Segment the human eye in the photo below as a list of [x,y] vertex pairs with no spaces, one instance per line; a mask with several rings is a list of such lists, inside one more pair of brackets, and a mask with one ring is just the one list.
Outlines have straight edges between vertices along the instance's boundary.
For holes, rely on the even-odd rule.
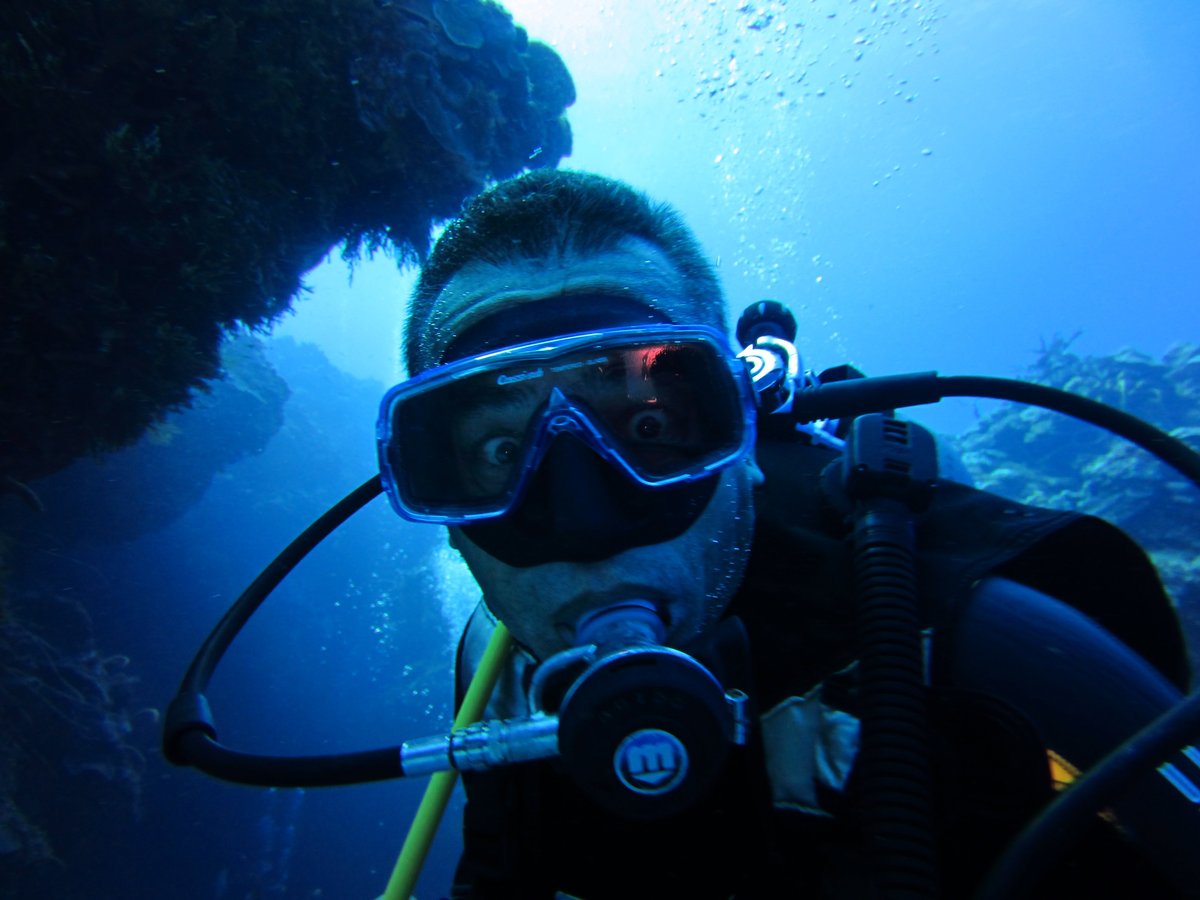
[[506,490],[519,462],[534,398],[519,385],[511,390],[495,391],[478,391],[456,410],[457,419],[452,438],[458,474],[462,488],[475,497],[491,496]]
[[622,428],[625,439],[633,443],[649,445],[678,446],[687,444],[691,439],[688,417],[679,410],[666,405],[657,404],[637,406],[627,411]]
[[469,493],[478,496],[489,496],[505,490],[518,461],[520,446],[520,438],[506,432],[482,435],[462,449],[459,454],[459,468],[463,482]]
[[691,462],[697,454],[696,440],[688,417],[678,410],[662,405],[644,405],[628,411],[618,430],[630,462],[646,472],[657,474],[667,473]]
[[669,438],[672,422],[670,417],[665,409],[657,407],[643,407],[633,411],[627,419],[625,429],[627,438],[637,442],[655,443]]
[[474,455],[481,464],[487,466],[509,466],[515,462],[519,444],[516,438],[508,435],[496,435],[483,439],[478,445]]

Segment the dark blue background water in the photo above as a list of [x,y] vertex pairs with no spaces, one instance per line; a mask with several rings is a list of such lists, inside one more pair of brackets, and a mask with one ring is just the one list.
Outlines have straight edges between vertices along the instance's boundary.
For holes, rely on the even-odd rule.
[[[138,679],[133,684],[114,684],[114,709],[164,708],[203,636],[264,565],[309,522],[373,473],[372,423],[380,394],[376,386],[340,374],[314,349],[285,340],[274,343],[268,359],[292,387],[283,427],[264,451],[218,474],[200,502],[167,528],[135,540],[110,542],[104,532],[124,517],[120,506],[65,508],[71,499],[46,490],[47,516],[25,516],[13,594],[33,628],[78,655],[61,628],[62,611],[51,598],[77,598],[91,614],[95,647],[130,657],[117,673]],[[382,891],[425,782],[402,782],[333,790],[275,791],[226,785],[167,765],[157,754],[157,722],[142,712],[112,742],[47,740],[48,767],[36,769],[45,791],[62,793],[57,804],[39,811],[63,866],[45,866],[18,885],[43,884],[60,897],[102,896],[140,898],[375,897]],[[442,611],[446,592],[432,566],[442,537],[432,529],[409,529],[378,499],[317,549],[273,595],[221,664],[210,695],[222,739],[241,750],[285,755],[359,750],[444,731],[450,716],[453,641]],[[456,856],[456,802],[443,838],[433,851],[422,896],[440,896]],[[123,467],[124,454],[106,466],[83,466],[85,477],[106,477],[116,467],[126,481],[123,499],[129,502],[160,487]],[[75,539],[65,541],[56,520],[65,512]],[[125,764],[128,778],[98,769]]]
[[[765,295],[786,300],[802,320],[802,349],[817,367],[849,360],[874,373],[936,368],[948,373],[1016,374],[1045,339],[1083,329],[1078,349],[1106,354],[1128,343],[1157,356],[1174,340],[1197,339],[1200,292],[1200,66],[1200,8],[1184,0],[1062,0],[739,3],[735,1],[563,3],[522,1],[511,6],[533,35],[553,42],[575,74],[580,100],[572,112],[577,148],[568,164],[621,177],[682,209],[719,265],[734,311]],[[97,737],[102,720],[71,750],[69,716],[33,740],[43,797],[36,811],[62,861],[40,869],[45,889],[24,896],[153,898],[374,897],[381,893],[423,784],[398,783],[300,793],[229,787],[161,761],[152,709],[164,708],[198,642],[237,594],[299,530],[373,472],[373,409],[386,385],[400,377],[395,354],[409,274],[382,257],[361,265],[351,282],[337,261],[310,273],[313,293],[277,331],[319,344],[341,374],[312,349],[276,342],[268,356],[292,389],[284,427],[262,453],[223,470],[188,512],[159,532],[124,541],[104,535],[159,484],[133,472],[116,502],[74,508],[69,496],[19,538],[14,595],[38,627],[112,681],[112,739]],[[284,753],[354,750],[441,731],[449,722],[451,652],[472,591],[446,555],[440,531],[405,525],[378,500],[306,561],[253,621],[221,667],[212,692],[222,738],[243,749]],[[455,855],[457,801],[418,892],[423,899],[444,894]],[[954,430],[974,420],[971,405],[927,412],[929,422]],[[74,602],[90,613],[91,628],[77,623]]]

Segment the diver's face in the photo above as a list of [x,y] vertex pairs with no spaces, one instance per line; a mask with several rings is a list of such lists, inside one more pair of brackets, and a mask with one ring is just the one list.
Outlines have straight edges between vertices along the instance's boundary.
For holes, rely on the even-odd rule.
[[[752,490],[761,475],[750,459],[720,472],[714,495],[700,514],[680,536],[655,544],[632,547],[595,562],[554,561],[525,567],[509,566],[474,543],[461,528],[451,529],[451,543],[459,550],[481,587],[489,607],[507,625],[515,638],[541,660],[571,645],[575,622],[586,612],[632,598],[653,601],[667,618],[667,644],[679,645],[698,634],[719,617],[741,581],[749,551],[753,524]],[[687,302],[680,277],[662,251],[646,243],[632,238],[618,249],[584,255],[568,252],[559,259],[472,265],[460,271],[444,289],[485,304],[500,299],[543,300],[561,296],[566,304],[572,295],[601,294],[659,301],[664,308]]]

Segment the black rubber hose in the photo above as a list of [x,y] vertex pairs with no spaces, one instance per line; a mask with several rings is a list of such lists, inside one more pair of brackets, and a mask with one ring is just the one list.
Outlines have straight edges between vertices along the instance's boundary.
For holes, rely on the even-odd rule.
[[1007,400],[1038,406],[1078,418],[1126,438],[1154,455],[1183,474],[1200,488],[1200,455],[1186,444],[1139,418],[1109,405],[1075,394],[1046,386],[1010,379],[976,376],[941,376],[935,381],[940,396],[984,397]]
[[377,473],[324,513],[282,551],[242,593],[214,628],[196,655],[184,678],[180,691],[202,694],[206,689],[216,666],[234,638],[267,597],[304,557],[351,516],[382,492],[381,478]]
[[1200,693],[1194,693],[1151,723],[1100,761],[1091,771],[1075,782],[1041,813],[1016,839],[985,881],[975,900],[1013,900],[1029,896],[1049,867],[1077,841],[1091,819],[1117,799],[1132,779],[1159,763],[1200,734]]
[[938,868],[933,826],[928,741],[928,715],[915,569],[915,544],[911,512],[900,501],[880,498],[860,501],[854,536],[857,607],[859,617],[862,731],[856,774],[862,798],[864,829],[880,898],[887,900],[930,898],[938,896]]
[[365,783],[402,777],[401,747],[388,747],[364,751],[324,756],[282,757],[242,753],[222,746],[200,730],[195,729],[182,734],[177,742],[177,752],[189,764],[211,776],[234,783],[257,786],[313,788]]
[[307,554],[342,523],[382,492],[381,477],[374,475],[327,511],[281,552],[240,595],[200,647],[164,717],[163,754],[173,764],[194,766],[213,776],[240,783],[279,786],[323,786],[397,777],[401,775],[398,749],[393,748],[329,757],[274,758],[238,753],[218,744],[215,724],[205,693],[216,667],[238,633],[275,588]]
[[868,413],[935,403],[947,397],[980,397],[1030,404],[1059,412],[1090,423],[1127,439],[1156,456],[1200,487],[1200,455],[1185,443],[1137,417],[1103,403],[1059,389],[1013,379],[978,376],[939,376],[934,372],[919,372],[902,375],[873,377],[829,383],[798,392],[793,399],[793,413],[799,422],[848,418]]

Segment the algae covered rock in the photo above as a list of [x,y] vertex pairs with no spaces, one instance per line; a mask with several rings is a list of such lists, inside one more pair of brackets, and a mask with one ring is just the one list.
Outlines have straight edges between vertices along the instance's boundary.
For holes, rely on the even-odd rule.
[[[965,462],[979,486],[1030,504],[1080,511],[1101,517],[1124,529],[1147,550],[1179,610],[1194,660],[1200,656],[1200,489],[1146,451],[1099,428],[1051,411],[1006,405],[957,440]],[[1129,349],[1102,357],[1080,356],[1070,350],[1071,341],[1059,339],[1043,349],[1029,379],[1107,403],[1143,419],[1200,451],[1200,345],[1179,344],[1158,360]]]
[[187,404],[194,388],[217,374],[220,336],[234,326],[264,327],[289,307],[305,272],[343,241],[349,253],[382,248],[410,261],[426,252],[431,228],[489,182],[531,167],[556,165],[572,144],[563,109],[575,99],[569,75],[555,52],[530,40],[501,7],[487,0],[347,0],[335,4],[300,0],[15,0],[0,7],[0,124],[4,135],[0,184],[0,479],[10,487],[60,469],[78,456],[130,443],[167,411]]
[[244,334],[224,341],[220,351],[221,375],[198,392],[188,409],[173,411],[149,428],[138,442],[99,457],[82,457],[52,476],[32,483],[38,509],[15,503],[0,504],[0,529],[7,531],[33,527],[67,544],[88,540],[105,543],[129,541],[167,526],[202,497],[215,476],[235,463],[262,452],[282,426],[290,388],[265,357],[260,340]]

